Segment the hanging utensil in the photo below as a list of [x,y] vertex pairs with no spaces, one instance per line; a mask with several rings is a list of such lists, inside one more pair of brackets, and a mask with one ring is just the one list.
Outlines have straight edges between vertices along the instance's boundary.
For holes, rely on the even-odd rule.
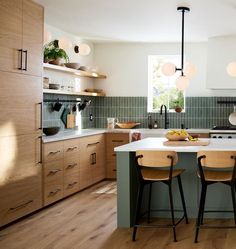
[[232,112],[229,116],[229,121],[232,125],[236,125],[236,107],[234,104],[234,112]]

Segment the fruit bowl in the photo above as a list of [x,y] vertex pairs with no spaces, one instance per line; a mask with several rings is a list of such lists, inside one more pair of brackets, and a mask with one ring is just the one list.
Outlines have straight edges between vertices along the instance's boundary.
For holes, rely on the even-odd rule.
[[188,135],[187,131],[183,130],[171,130],[167,132],[165,136],[169,141],[182,141],[188,138],[189,137],[189,133]]
[[132,122],[126,122],[122,123],[116,123],[117,126],[122,129],[129,129],[133,128],[138,125],[140,125],[140,123]]

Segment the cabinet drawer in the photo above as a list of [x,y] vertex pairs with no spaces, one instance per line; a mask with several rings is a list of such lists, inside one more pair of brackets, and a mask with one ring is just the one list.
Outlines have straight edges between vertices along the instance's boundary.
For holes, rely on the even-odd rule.
[[44,205],[47,205],[52,203],[63,198],[63,183],[59,184],[55,183],[48,183],[44,185]]
[[116,145],[118,144],[119,145],[125,144],[129,143],[129,136],[128,132],[127,134],[116,133],[118,134],[114,133],[108,133],[106,137],[107,145],[107,146]]
[[58,160],[50,162],[44,164],[44,183],[53,182],[55,182],[59,184],[62,184],[63,178],[63,160]]
[[79,159],[77,157],[71,158],[65,158],[64,161],[64,176],[69,175],[78,174],[79,170]]
[[107,166],[106,169],[106,177],[111,179],[115,179],[116,177],[116,171],[117,173],[116,167],[116,163],[108,162],[106,166]]
[[79,190],[79,174],[74,174],[76,175],[68,175],[64,177],[64,196],[67,196],[76,192]]
[[41,176],[40,175],[36,176],[30,176],[24,179],[20,179],[17,181],[12,182],[0,187],[0,226],[4,225],[8,223],[26,215],[42,207],[42,189]]
[[43,148],[44,154],[44,162],[46,162],[61,159],[63,158],[63,142],[54,142],[52,143],[48,143],[44,144],[44,150]]
[[64,156],[67,157],[72,155],[75,156],[73,155],[78,155],[79,151],[79,140],[77,139],[70,139],[72,140],[68,140],[64,141]]

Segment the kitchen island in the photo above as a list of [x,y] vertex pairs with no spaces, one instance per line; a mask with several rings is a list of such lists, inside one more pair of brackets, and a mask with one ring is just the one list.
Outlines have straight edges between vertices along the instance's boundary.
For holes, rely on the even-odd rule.
[[[137,177],[135,167],[135,152],[138,150],[172,150],[177,152],[179,160],[175,168],[184,168],[185,170],[182,176],[182,181],[188,215],[191,218],[195,218],[197,214],[200,192],[200,182],[196,175],[197,167],[197,152],[201,150],[206,150],[225,151],[229,150],[236,151],[236,140],[216,139],[210,139],[209,145],[205,146],[181,146],[175,147],[162,145],[166,138],[148,138],[131,143],[115,148],[117,155],[117,189],[118,195],[117,204],[117,208],[118,227],[131,227],[133,223],[137,194]],[[209,187],[207,194],[205,209],[218,210],[232,210],[232,205],[231,194],[228,187],[221,184],[217,184],[213,188]],[[157,183],[153,185],[151,209],[168,209],[169,205],[167,187],[160,183]],[[173,192],[175,208],[178,209],[182,209],[177,183],[174,180],[173,185]],[[231,218],[233,214],[231,213],[212,213],[204,215],[205,217],[214,218]],[[169,214],[164,212],[160,213],[152,212],[150,216],[157,217],[169,217]],[[147,197],[147,193],[144,192],[143,209],[144,211],[146,209]],[[179,217],[180,213],[176,213],[176,217]],[[204,141],[207,139],[200,139]]]

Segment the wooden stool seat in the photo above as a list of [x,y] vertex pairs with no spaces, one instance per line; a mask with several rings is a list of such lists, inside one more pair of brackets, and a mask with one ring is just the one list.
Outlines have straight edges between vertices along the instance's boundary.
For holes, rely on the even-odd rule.
[[[204,176],[206,181],[219,182],[230,181],[232,178],[232,172],[213,171],[205,170],[204,172]],[[201,178],[199,172],[197,172],[198,177]]]
[[[161,170],[146,168],[148,169],[141,169],[142,175],[144,180],[149,181],[162,181],[169,180],[169,170]],[[172,170],[172,178],[176,177],[183,173],[186,170],[182,169]]]

